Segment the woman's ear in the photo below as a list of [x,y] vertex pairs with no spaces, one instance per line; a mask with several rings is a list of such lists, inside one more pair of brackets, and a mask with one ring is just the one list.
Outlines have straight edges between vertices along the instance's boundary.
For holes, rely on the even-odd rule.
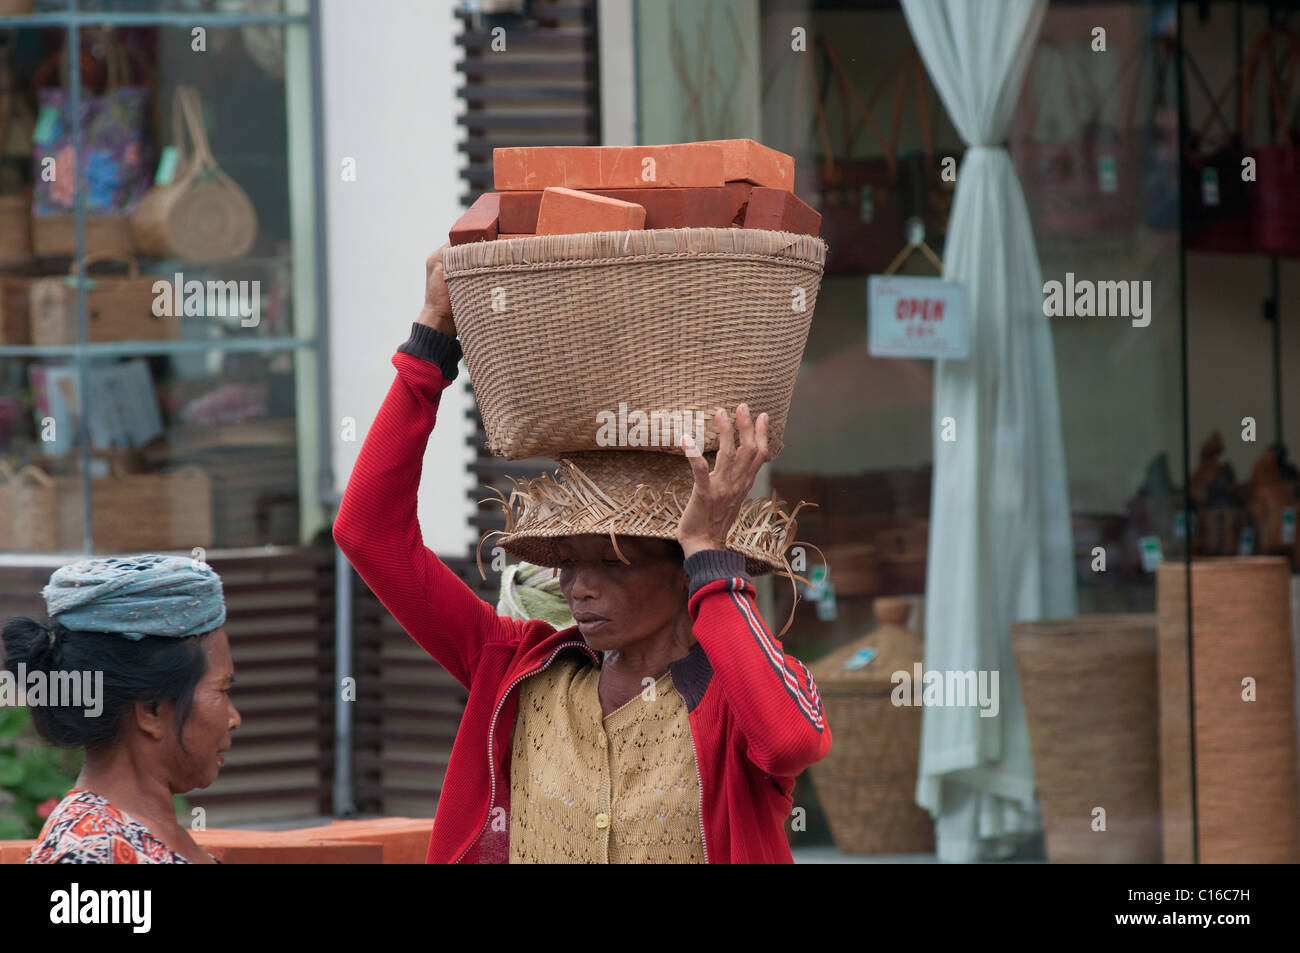
[[168,730],[167,723],[171,715],[169,710],[172,706],[168,704],[160,704],[155,701],[151,702],[137,701],[134,707],[134,715],[138,728],[152,740],[160,742],[165,739]]

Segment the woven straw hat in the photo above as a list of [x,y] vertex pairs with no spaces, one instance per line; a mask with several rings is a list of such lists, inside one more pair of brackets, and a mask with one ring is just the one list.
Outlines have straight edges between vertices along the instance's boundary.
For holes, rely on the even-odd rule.
[[[540,566],[559,567],[558,538],[577,535],[633,536],[674,540],[682,513],[691,495],[694,481],[689,461],[681,454],[635,450],[604,450],[567,454],[554,472],[527,480],[516,480],[509,497],[496,490],[506,518],[506,529],[489,532],[480,540],[478,558],[481,572],[481,543],[491,536],[500,535],[499,545],[511,556]],[[755,577],[774,572],[795,578],[785,551],[796,542],[797,513],[806,503],[801,502],[790,511],[775,495],[745,501],[728,537],[726,549],[744,555],[748,574]],[[716,454],[703,455],[712,470]]]

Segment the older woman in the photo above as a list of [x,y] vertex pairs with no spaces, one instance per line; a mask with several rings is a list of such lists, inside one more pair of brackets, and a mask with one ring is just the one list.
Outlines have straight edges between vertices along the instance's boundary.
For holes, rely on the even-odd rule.
[[334,537],[355,568],[413,638],[468,689],[468,699],[442,787],[428,855],[429,862],[792,862],[784,827],[796,774],[827,754],[832,740],[815,684],[804,666],[783,651],[758,614],[746,554],[728,548],[729,535],[767,452],[767,416],[752,420],[743,403],[736,411],[738,442],[725,410],[715,417],[723,443],[713,472],[702,455],[690,456],[690,469],[675,458],[690,485],[674,538],[651,538],[650,515],[625,506],[615,524],[628,532],[559,534],[553,526],[582,525],[572,494],[550,493],[547,504],[558,523],[529,535],[516,532],[501,543],[511,554],[559,568],[559,587],[578,625],[558,630],[543,620],[520,621],[494,612],[424,545],[415,513],[422,458],[443,391],[457,375],[460,354],[439,252],[427,261],[426,302],[394,361],[398,375],[365,439],[334,526]]
[[47,698],[31,707],[34,728],[52,745],[84,749],[83,767],[74,787],[48,817],[28,863],[215,863],[176,819],[173,796],[213,784],[241,719],[229,697],[234,675],[228,639],[223,629],[226,613],[220,579],[207,564],[181,557],[145,555],[139,557],[90,559],[57,569],[43,592],[51,625],[18,616],[2,629],[6,669],[55,684],[54,673],[90,673],[99,682],[94,699]]

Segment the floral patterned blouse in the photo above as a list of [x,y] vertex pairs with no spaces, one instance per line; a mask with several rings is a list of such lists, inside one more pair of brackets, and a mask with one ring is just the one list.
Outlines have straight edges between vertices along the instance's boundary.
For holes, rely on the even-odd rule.
[[73,788],[49,816],[27,861],[31,864],[188,864],[192,862],[169,848],[142,824],[114,807],[104,798],[86,789]]

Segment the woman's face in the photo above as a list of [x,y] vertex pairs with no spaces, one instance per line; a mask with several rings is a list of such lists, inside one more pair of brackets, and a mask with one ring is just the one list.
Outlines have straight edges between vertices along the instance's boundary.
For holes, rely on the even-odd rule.
[[168,746],[169,773],[175,793],[205,788],[214,783],[232,742],[231,734],[241,723],[241,718],[230,698],[234,674],[228,638],[223,629],[219,629],[204,639],[203,650],[206,656],[207,670],[195,688],[191,708],[183,729],[183,749],[176,741],[174,733]]
[[586,642],[597,651],[619,650],[636,643],[669,625],[686,604],[688,578],[669,541],[651,538],[618,536],[618,548],[630,564],[624,564],[618,557],[609,536],[585,535],[561,538],[557,543],[561,561],[559,578],[561,590]]

